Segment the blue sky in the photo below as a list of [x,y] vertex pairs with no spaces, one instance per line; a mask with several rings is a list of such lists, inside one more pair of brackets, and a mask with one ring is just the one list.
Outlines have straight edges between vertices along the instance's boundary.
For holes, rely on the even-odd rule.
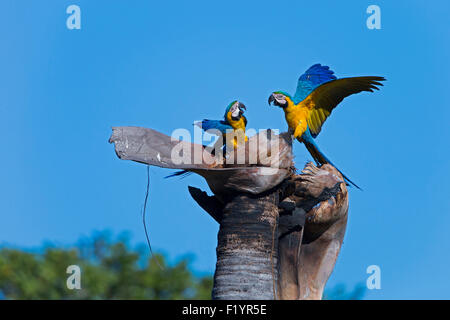
[[[228,102],[238,98],[247,105],[248,127],[287,129],[281,109],[267,106],[267,98],[272,91],[281,89],[293,93],[298,76],[314,63],[328,64],[339,76],[384,75],[388,80],[380,92],[359,94],[345,100],[327,121],[318,139],[319,147],[351,178],[365,190],[350,189],[349,222],[344,244],[328,287],[344,282],[349,288],[367,279],[366,268],[373,263],[381,267],[381,290],[367,291],[365,297],[371,299],[390,299],[449,298],[450,237],[449,164],[449,99],[450,43],[448,19],[450,4],[445,1],[358,1],[275,1],[184,2],[116,1],[23,1],[3,0],[0,5],[0,33],[3,44],[0,53],[0,126],[2,141],[0,164],[0,244],[27,248],[39,247],[45,240],[66,245],[97,230],[110,230],[115,233],[130,232],[134,243],[145,242],[140,213],[145,191],[146,166],[117,159],[108,140],[112,126],[131,125],[150,127],[169,134],[176,128],[191,128],[193,120],[221,117]],[[213,273],[218,225],[189,198],[187,185],[208,189],[201,177],[165,180],[169,170],[150,168],[149,230],[154,248],[174,260],[188,254],[194,255],[193,269]],[[81,6],[82,30],[68,30],[66,8],[72,4]],[[366,8],[372,4],[380,5],[382,30],[368,30]],[[310,157],[302,145],[296,144],[295,149],[297,167],[301,167]]]

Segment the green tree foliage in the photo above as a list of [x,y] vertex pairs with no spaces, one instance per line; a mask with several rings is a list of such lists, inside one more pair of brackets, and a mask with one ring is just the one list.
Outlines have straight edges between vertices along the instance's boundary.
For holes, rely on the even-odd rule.
[[[0,249],[0,298],[13,299],[210,299],[213,282],[212,276],[195,276],[189,268],[189,259],[184,259],[173,265],[169,265],[163,256],[159,254],[149,258],[147,254],[148,249],[145,245],[136,250],[130,249],[127,237],[123,237],[117,241],[111,241],[107,233],[99,233],[90,238],[80,240],[75,248],[58,248],[47,245],[38,253],[29,252],[16,249],[4,248]],[[361,299],[364,294],[364,288],[361,284],[349,292],[344,285],[339,285],[334,288],[325,292],[324,298],[334,300],[352,300]],[[66,280],[70,275],[65,272],[69,265],[78,265],[81,269],[81,289],[69,290],[66,285]]]
[[[58,248],[47,246],[39,253],[35,253],[9,248],[0,248],[0,295],[7,299],[210,299],[212,286],[212,276],[197,277],[188,268],[189,259],[184,259],[173,265],[169,265],[160,254],[147,259],[143,249],[133,250],[129,248],[126,240],[116,241],[110,241],[106,235],[102,233],[81,241],[75,248]],[[66,285],[66,281],[70,274],[65,273],[68,265],[78,265],[81,269],[81,289],[69,290]]]

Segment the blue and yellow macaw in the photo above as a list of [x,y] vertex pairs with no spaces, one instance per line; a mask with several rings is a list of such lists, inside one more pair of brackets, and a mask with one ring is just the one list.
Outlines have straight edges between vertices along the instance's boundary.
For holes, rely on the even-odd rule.
[[[320,151],[314,140],[320,132],[323,124],[336,106],[346,97],[364,91],[373,92],[373,89],[379,90],[378,86],[383,86],[380,82],[385,80],[385,78],[376,76],[350,77],[337,79],[332,70],[327,66],[323,66],[318,63],[312,66],[299,78],[295,95],[292,97],[284,91],[276,91],[271,94],[268,100],[269,106],[271,103],[284,109],[286,121],[293,135],[299,142],[303,142],[318,166],[328,163],[334,166],[332,162]],[[350,183],[359,189],[361,189],[340,171],[347,183]]]
[[[233,101],[226,108],[223,120],[213,120],[205,119],[201,121],[193,123],[205,131],[212,129],[219,131],[215,133],[218,133],[222,135],[223,141],[219,138],[216,143],[220,145],[227,141],[226,136],[227,133],[235,133],[240,130],[243,132],[237,134],[233,134],[233,140],[232,140],[234,148],[248,140],[248,138],[245,134],[246,124],[247,126],[247,118],[243,115],[245,109],[246,111],[246,106],[242,103],[238,101]],[[183,175],[185,176],[191,172],[185,170],[181,170],[183,171],[178,171],[173,174],[166,177],[166,178]],[[215,150],[215,145],[212,151],[213,153]],[[224,149],[226,148],[226,144],[224,144]],[[242,136],[244,140],[241,139]]]
[[[226,142],[226,133],[231,132],[235,133],[239,130],[242,130],[243,136],[246,142],[248,140],[245,131],[247,123],[247,119],[243,114],[246,109],[245,105],[238,101],[233,101],[226,108],[223,120],[211,120],[205,119],[202,121],[194,123],[205,131],[212,129],[218,130],[222,135]],[[233,142],[234,149],[239,144],[241,144],[245,141],[238,141],[238,135],[234,135]]]

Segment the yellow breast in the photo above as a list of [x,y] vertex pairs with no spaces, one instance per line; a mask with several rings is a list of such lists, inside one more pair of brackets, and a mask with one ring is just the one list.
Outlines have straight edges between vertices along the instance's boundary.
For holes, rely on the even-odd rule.
[[305,132],[307,128],[307,120],[309,116],[310,110],[304,106],[300,103],[295,105],[292,101],[288,100],[288,106],[283,109],[285,113],[285,118],[288,125],[291,131],[294,132],[294,135],[296,138],[301,136]]
[[232,126],[234,130],[242,129],[245,133],[245,123],[243,117],[239,117],[241,118],[238,120],[233,120],[231,116],[231,112],[230,111],[227,115],[227,119],[228,123]]
[[[245,131],[246,127],[245,122],[243,116],[241,116],[239,120],[233,120],[231,116],[231,112],[228,112],[227,116],[227,120],[228,122],[232,127],[236,135],[233,138],[233,144],[235,149],[238,145],[240,145],[244,143],[244,142],[248,141],[248,137],[245,135]],[[243,132],[243,136],[235,131],[242,130]]]

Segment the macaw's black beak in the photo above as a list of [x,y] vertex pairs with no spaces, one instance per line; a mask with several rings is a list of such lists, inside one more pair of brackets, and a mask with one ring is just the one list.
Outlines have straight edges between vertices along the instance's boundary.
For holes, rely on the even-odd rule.
[[238,105],[238,107],[240,111],[240,115],[241,115],[245,112],[243,111],[246,110],[246,107],[243,103],[239,102]]
[[269,107],[273,102],[274,104],[275,99],[273,95],[274,94],[271,94],[268,99],[268,101]]

